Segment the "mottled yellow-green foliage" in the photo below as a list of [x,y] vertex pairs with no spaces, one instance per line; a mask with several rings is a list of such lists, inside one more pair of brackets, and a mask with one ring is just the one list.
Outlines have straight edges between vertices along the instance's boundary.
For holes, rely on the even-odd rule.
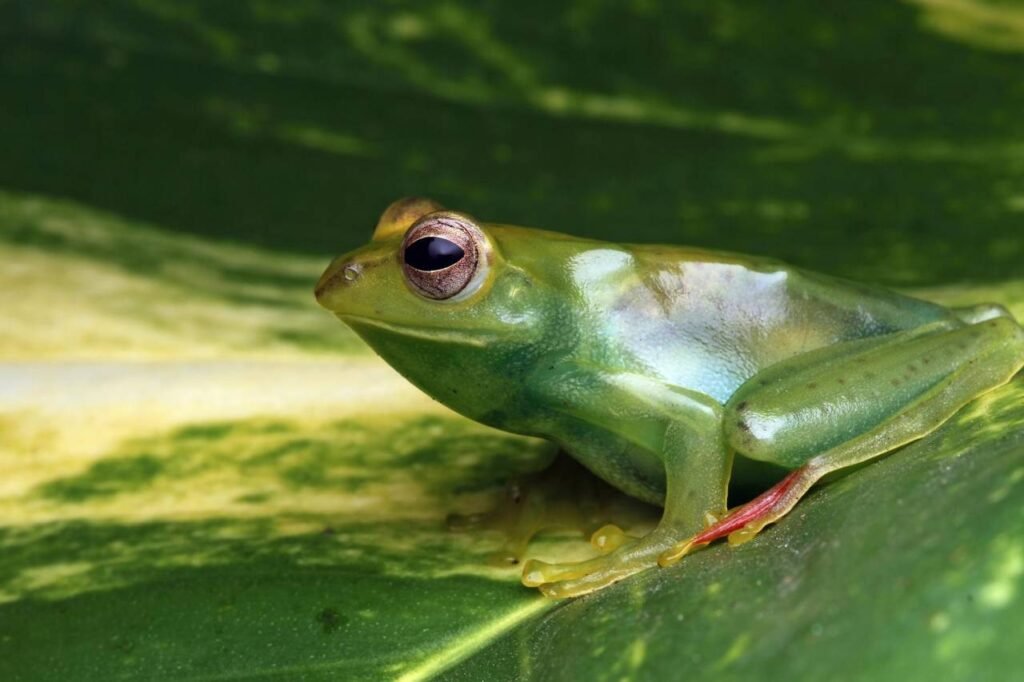
[[[230,301],[231,288],[119,264],[117,251],[81,247],[131,238],[135,253],[214,254],[228,264],[239,250],[176,237],[64,203],[7,194],[5,216],[21,215],[18,242],[0,244],[5,254],[43,258],[62,275],[54,280],[33,269],[31,294],[74,317],[10,327],[0,403],[0,545],[0,611],[7,672],[75,671],[85,664],[99,677],[186,665],[190,670],[365,677],[407,674],[411,680],[448,669],[473,678],[534,671],[543,676],[583,674],[571,661],[599,660],[618,675],[648,674],[677,665],[680,639],[711,660],[706,671],[735,674],[772,660],[782,673],[795,669],[771,644],[785,632],[839,653],[881,606],[865,589],[883,582],[893,609],[927,624],[899,630],[913,653],[899,665],[955,665],[974,656],[1006,657],[1001,630],[1012,627],[1021,588],[1021,546],[1015,539],[1024,477],[1016,429],[1024,419],[1020,381],[978,400],[931,437],[822,491],[748,549],[717,548],[560,610],[542,631],[533,623],[551,606],[517,584],[517,567],[494,564],[510,539],[493,525],[452,533],[444,518],[494,508],[504,482],[550,461],[549,446],[475,426],[426,399],[337,328],[320,324],[314,306],[274,278],[290,261],[243,249],[255,288],[276,292],[280,305]],[[180,302],[203,301],[208,315],[229,317],[232,304],[256,312],[227,344],[186,325],[165,327],[142,314],[131,292],[170,290]],[[1019,312],[1024,301],[1019,283],[923,291],[948,304],[997,299]],[[95,276],[113,294],[127,297],[122,311],[108,307],[112,298],[89,291],[73,304],[61,300],[63,284]],[[43,243],[51,216],[88,227],[67,250]],[[554,536],[531,550],[553,557],[580,556],[584,543]],[[304,319],[324,340],[310,345],[281,342],[279,330]],[[260,630],[244,621],[290,633],[262,657],[248,652]],[[843,656],[837,653],[797,665],[824,675]],[[55,668],[47,647],[53,636],[69,643]],[[553,635],[575,654],[565,659],[542,644]],[[211,667],[202,657],[214,644],[227,652]],[[120,320],[119,336],[101,335],[110,319]],[[61,328],[67,347],[47,345]],[[803,614],[775,621],[763,614]],[[325,350],[336,333],[340,349]]]

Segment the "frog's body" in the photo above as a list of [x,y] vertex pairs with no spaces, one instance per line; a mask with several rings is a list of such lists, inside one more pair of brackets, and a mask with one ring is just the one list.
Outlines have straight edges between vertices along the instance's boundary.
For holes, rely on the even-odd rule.
[[[927,302],[800,271],[775,262],[669,247],[575,243],[574,255],[564,259],[565,291],[572,291],[576,306],[564,312],[579,335],[572,347],[561,350],[561,361],[570,358],[581,366],[600,367],[605,372],[639,375],[666,385],[705,395],[724,405],[742,384],[763,370],[793,356],[846,341],[896,332],[953,317],[948,310]],[[566,450],[619,487],[648,502],[663,503],[665,470],[660,447],[632,447],[621,457],[609,457],[606,451],[593,459],[580,449],[578,434],[568,425],[553,425],[548,418],[546,436],[556,438]],[[495,423],[498,427],[515,429],[515,424]],[[500,228],[490,232],[501,243]]]
[[948,317],[950,312],[934,304],[811,274],[777,263],[735,259],[725,260],[715,254],[662,247],[623,247],[620,251],[600,248],[582,252],[576,259],[607,268],[605,272],[584,274],[574,283],[588,309],[602,311],[592,325],[582,314],[577,319],[590,338],[601,339],[599,361],[623,371],[642,371],[669,384],[701,392],[723,403],[752,375],[789,357],[841,342],[903,330]]
[[[676,247],[610,244],[510,226],[481,226],[424,200],[404,200],[387,209],[370,246],[336,260],[318,284],[318,298],[415,384],[459,412],[499,428],[552,439],[606,481],[637,497],[666,506],[664,521],[652,534],[605,557],[574,565],[527,564],[523,580],[557,596],[594,590],[656,562],[672,562],[693,546],[726,534],[744,540],[783,515],[823,473],[877,456],[934,429],[964,403],[1010,379],[1024,364],[1024,331],[997,305],[958,311],[897,294],[803,271],[769,260]],[[706,519],[723,517],[733,453],[785,466],[795,472],[761,498],[705,529]],[[453,263],[414,253],[434,239],[454,240],[463,256]]]

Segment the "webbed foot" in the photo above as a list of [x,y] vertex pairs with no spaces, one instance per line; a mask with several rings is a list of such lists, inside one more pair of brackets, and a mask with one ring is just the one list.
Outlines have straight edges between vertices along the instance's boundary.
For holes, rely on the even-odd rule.
[[547,596],[557,598],[575,597],[595,591],[642,571],[656,566],[658,557],[674,544],[677,535],[658,529],[639,539],[632,539],[615,526],[606,526],[595,533],[591,543],[597,546],[608,541],[621,543],[614,550],[602,556],[576,563],[549,563],[537,560],[529,560],[524,566],[521,583],[530,587],[537,587]]

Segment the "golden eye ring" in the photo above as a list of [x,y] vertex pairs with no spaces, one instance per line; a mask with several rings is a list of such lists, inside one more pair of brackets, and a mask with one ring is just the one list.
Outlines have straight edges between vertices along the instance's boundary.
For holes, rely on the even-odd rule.
[[406,281],[415,292],[424,297],[434,300],[450,300],[462,294],[469,295],[480,283],[486,264],[487,241],[480,228],[464,216],[449,212],[435,212],[425,216],[412,225],[406,233],[400,251],[400,259]]

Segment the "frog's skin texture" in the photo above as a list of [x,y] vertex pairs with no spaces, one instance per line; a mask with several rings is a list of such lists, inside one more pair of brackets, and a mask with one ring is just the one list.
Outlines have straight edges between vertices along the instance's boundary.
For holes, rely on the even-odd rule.
[[[597,475],[627,493],[665,508],[660,525],[643,539],[629,539],[614,527],[600,530],[592,541],[611,552],[575,565],[526,562],[522,582],[557,598],[588,593],[653,565],[673,563],[692,548],[728,535],[731,542],[745,541],[787,513],[822,475],[880,456],[934,430],[969,401],[1009,381],[1024,365],[1024,330],[998,305],[953,310],[883,290],[808,272],[765,259],[679,247],[605,243],[519,227],[482,224],[423,199],[398,200],[384,212],[369,245],[334,260],[317,284],[316,297],[416,386],[458,412],[490,426],[553,440]],[[727,514],[726,493],[735,454],[787,467],[792,473],[761,497]]]

